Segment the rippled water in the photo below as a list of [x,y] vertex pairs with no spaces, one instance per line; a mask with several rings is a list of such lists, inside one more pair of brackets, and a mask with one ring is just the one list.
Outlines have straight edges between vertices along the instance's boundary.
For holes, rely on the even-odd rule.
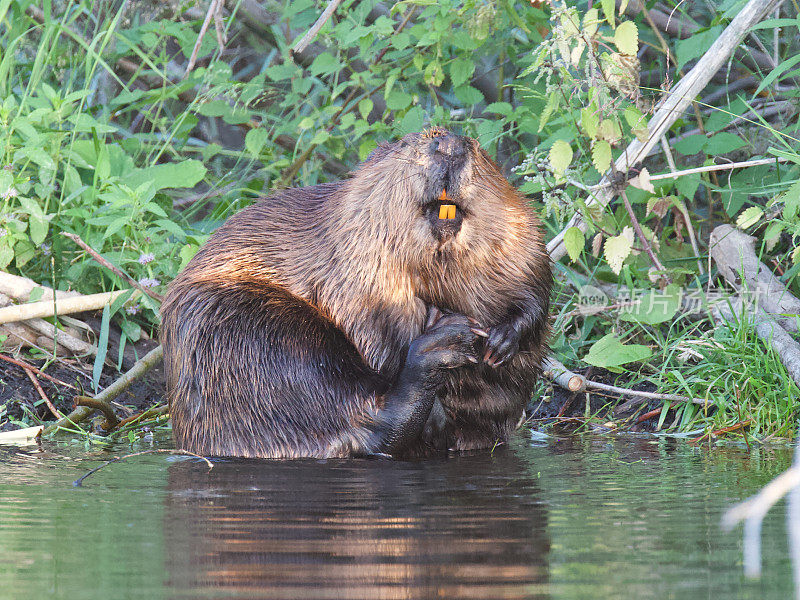
[[534,443],[520,438],[508,447],[485,453],[418,462],[373,460],[329,461],[218,461],[212,471],[195,460],[158,454],[132,458],[105,468],[74,489],[72,481],[110,455],[56,444],[43,453],[0,449],[0,598],[112,598],[484,598],[488,599],[533,598],[714,598],[787,599],[793,594],[782,504],[764,522],[764,577],[759,581],[745,580],[741,573],[741,532],[725,533],[718,526],[724,508],[749,495],[790,464],[791,450],[780,448],[717,448],[709,452],[663,438],[582,436]]

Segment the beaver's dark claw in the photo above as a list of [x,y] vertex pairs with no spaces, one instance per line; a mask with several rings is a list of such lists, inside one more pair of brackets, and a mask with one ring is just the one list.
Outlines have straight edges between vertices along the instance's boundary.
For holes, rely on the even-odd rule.
[[483,360],[492,367],[500,366],[515,356],[519,348],[520,333],[514,325],[510,323],[506,323],[495,326],[488,330],[488,336],[485,341],[485,349]]

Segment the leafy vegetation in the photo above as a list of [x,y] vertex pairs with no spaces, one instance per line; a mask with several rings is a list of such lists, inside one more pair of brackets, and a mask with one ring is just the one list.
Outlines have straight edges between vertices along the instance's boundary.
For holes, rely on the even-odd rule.
[[[800,392],[772,351],[745,326],[735,331],[718,327],[708,316],[684,313],[682,299],[706,291],[718,281],[707,252],[708,233],[718,223],[733,222],[759,238],[761,257],[797,295],[800,260],[800,158],[797,147],[800,22],[794,3],[752,29],[742,47],[669,131],[661,151],[653,154],[619,199],[604,209],[586,204],[596,185],[631,141],[645,138],[654,105],[703,55],[745,3],[727,0],[716,5],[670,2],[622,7],[609,0],[598,3],[420,0],[387,3],[344,1],[307,49],[293,54],[291,48],[319,16],[324,3],[311,0],[258,3],[231,0],[201,37],[208,4],[70,0],[40,5],[24,0],[0,0],[0,269],[84,293],[129,287],[59,233],[72,232],[144,285],[162,290],[226,217],[274,188],[338,179],[382,141],[435,125],[475,137],[504,166],[513,182],[541,208],[550,236],[558,232],[577,211],[589,229],[569,228],[564,237],[568,256],[559,262],[554,354],[571,368],[604,368],[628,387],[646,379],[662,391],[709,400],[715,411],[691,404],[674,407],[666,424],[678,430],[719,429],[750,419],[753,434],[788,436],[796,417]],[[108,316],[122,329],[123,345],[157,329],[158,303],[144,295],[134,303],[113,307]],[[586,310],[581,298],[588,284],[601,291],[607,305]],[[744,168],[703,171],[702,167],[746,161]],[[692,168],[698,171],[674,177],[656,175]],[[186,71],[194,53],[198,64]]]

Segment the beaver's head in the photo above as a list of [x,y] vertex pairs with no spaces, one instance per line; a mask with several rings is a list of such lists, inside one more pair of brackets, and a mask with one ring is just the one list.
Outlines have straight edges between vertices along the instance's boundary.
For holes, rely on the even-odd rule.
[[369,190],[369,212],[374,217],[376,211],[384,211],[397,227],[399,219],[409,227],[398,227],[412,237],[417,248],[446,253],[462,250],[474,251],[477,247],[507,235],[509,209],[519,208],[521,198],[475,139],[454,134],[442,128],[432,128],[423,132],[410,134],[391,144],[383,144],[374,151],[355,173],[353,183],[363,191]]

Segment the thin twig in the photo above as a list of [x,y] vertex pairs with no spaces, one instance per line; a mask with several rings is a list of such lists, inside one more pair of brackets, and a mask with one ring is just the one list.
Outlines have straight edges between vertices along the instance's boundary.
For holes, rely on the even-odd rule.
[[220,22],[221,18],[220,12],[223,4],[222,0],[211,0],[209,7],[199,33],[183,78],[185,78],[192,71],[196,63],[203,39],[213,17],[217,33],[218,42],[220,50],[224,49],[224,35],[222,31]]
[[69,238],[91,255],[93,259],[106,268],[110,270],[121,278],[126,281],[132,286],[159,302],[163,302],[163,296],[150,289],[143,286],[137,281],[129,275],[111,263],[92,248],[76,234],[65,232],[61,232],[62,235]]
[[711,165],[678,171],[653,175],[650,176],[650,182],[665,179],[676,179],[683,176],[707,172],[729,170],[764,165],[774,164],[777,162],[784,162],[788,159],[781,157],[776,157],[767,159],[757,159],[732,163],[715,165]]
[[[665,410],[663,406],[659,408],[655,409],[643,414],[637,418],[637,425],[652,418],[658,416]],[[666,408],[666,410],[670,410],[674,407],[671,405]]]
[[205,457],[185,450],[175,449],[152,449],[149,450],[133,453],[122,456],[116,457],[89,471],[73,482],[73,487],[81,487],[84,480],[93,474],[113,463],[129,458],[150,454],[165,453],[190,456],[201,459],[207,463],[209,470],[213,469],[213,463]]
[[326,8],[317,20],[301,39],[295,45],[291,50],[292,54],[295,55],[302,53],[313,40],[324,25],[334,12],[341,2],[343,0],[330,0]]
[[77,389],[74,385],[64,382],[42,371],[36,367],[20,359],[13,358],[0,354],[0,359],[17,366],[27,371],[30,371],[56,384],[73,389]]
[[630,218],[636,234],[646,253],[647,253],[656,269],[669,281],[665,268],[653,251],[651,245],[644,235],[643,231],[624,190],[621,193],[622,200]]
[[63,414],[60,413],[52,403],[44,391],[37,379],[32,370],[24,368],[26,374],[33,384],[39,395],[45,403],[52,414],[58,419],[63,418]]

